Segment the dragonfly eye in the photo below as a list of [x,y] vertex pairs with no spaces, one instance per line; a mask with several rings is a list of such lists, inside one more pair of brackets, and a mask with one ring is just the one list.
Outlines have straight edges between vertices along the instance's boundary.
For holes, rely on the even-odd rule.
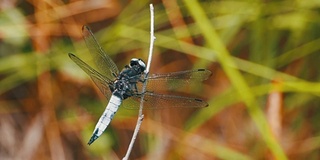
[[141,70],[142,73],[146,68],[146,66],[143,60],[135,58],[132,58],[130,62],[130,67],[137,66],[135,65],[139,66],[139,67]]

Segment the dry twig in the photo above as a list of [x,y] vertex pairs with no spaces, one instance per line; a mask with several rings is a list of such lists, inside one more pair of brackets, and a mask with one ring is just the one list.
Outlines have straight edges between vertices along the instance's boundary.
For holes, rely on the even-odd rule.
[[[152,4],[150,4],[150,12],[151,16],[150,17],[151,21],[150,26],[150,41],[149,54],[148,61],[145,72],[145,79],[147,79],[148,78],[149,70],[152,58],[153,45],[156,38],[155,39],[154,32],[154,9]],[[135,129],[130,143],[126,154],[123,160],[127,160],[129,157],[133,147],[135,141],[141,125],[143,120],[144,116],[142,112],[143,110],[143,103],[144,95],[142,94],[139,111],[139,115]],[[142,88],[142,93],[144,93],[146,89],[147,81],[145,81]]]

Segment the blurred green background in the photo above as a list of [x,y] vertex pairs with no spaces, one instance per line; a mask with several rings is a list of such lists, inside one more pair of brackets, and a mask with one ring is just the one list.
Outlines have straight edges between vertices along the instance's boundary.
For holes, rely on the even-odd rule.
[[121,69],[134,57],[147,60],[149,46],[150,18],[149,4],[153,2],[155,9],[155,34],[156,38],[151,73],[163,73],[198,68],[206,68],[213,71],[213,76],[191,92],[193,96],[202,98],[208,101],[209,107],[202,109],[170,109],[145,111],[145,119],[129,159],[278,159],[320,159],[320,113],[317,109],[320,105],[320,86],[318,82],[320,74],[320,0],[244,1],[187,0],[181,1],[162,0],[150,1],[143,0],[121,1],[112,0],[90,1],[79,0],[63,1],[33,0],[15,1],[0,1],[0,159],[121,159],[126,153],[136,122],[138,110],[128,110],[120,108],[111,124],[102,136],[91,146],[86,146],[95,124],[108,103],[99,90],[85,73],[69,59],[67,53],[72,52],[90,63],[89,53],[81,37],[81,27],[86,24],[92,29],[98,41]]

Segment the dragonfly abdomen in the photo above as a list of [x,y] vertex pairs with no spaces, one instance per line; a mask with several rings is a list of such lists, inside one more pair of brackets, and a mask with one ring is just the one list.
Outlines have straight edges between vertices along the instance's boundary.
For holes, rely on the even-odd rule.
[[95,127],[93,134],[88,143],[89,145],[95,141],[104,131],[108,126],[113,118],[119,107],[122,101],[122,100],[119,96],[112,94],[112,95],[108,104],[105,110],[99,120]]

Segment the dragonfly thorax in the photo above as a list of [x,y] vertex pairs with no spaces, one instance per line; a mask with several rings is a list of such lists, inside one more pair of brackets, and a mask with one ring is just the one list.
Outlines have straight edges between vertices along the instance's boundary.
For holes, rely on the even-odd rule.
[[125,67],[120,73],[117,79],[114,83],[114,90],[111,91],[119,96],[123,99],[125,99],[134,95],[138,94],[137,85],[138,82],[142,82],[143,80],[142,76],[144,72],[145,68],[145,64],[144,63],[141,59],[133,58],[130,62],[130,64],[126,66]]

